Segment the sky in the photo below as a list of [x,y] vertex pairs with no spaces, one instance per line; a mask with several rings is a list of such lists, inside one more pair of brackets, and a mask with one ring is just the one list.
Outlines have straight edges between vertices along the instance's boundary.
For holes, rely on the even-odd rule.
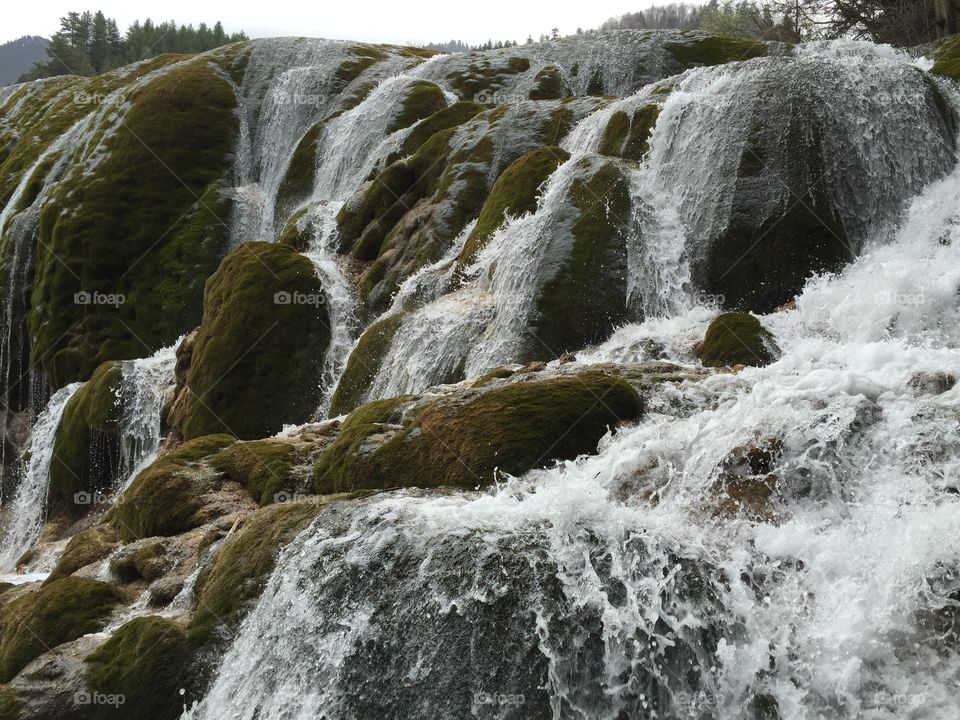
[[355,0],[344,2],[333,0],[272,0],[244,3],[221,0],[199,3],[194,0],[165,0],[161,2],[146,2],[134,0],[93,0],[88,4],[55,0],[29,0],[9,3],[0,26],[0,43],[25,35],[49,36],[59,28],[59,18],[71,10],[101,10],[109,17],[115,18],[122,31],[135,20],[150,18],[156,22],[172,19],[184,24],[213,23],[220,19],[228,33],[242,30],[252,37],[287,36],[292,35],[406,44],[420,44],[458,39],[474,45],[490,39],[523,41],[529,34],[536,38],[556,27],[564,35],[596,27],[609,18],[649,7],[655,0],[590,0],[586,2],[554,2],[514,0]]

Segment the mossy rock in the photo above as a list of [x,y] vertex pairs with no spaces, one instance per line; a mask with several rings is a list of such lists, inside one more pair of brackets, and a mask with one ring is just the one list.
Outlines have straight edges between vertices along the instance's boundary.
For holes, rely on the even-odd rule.
[[169,570],[171,563],[166,541],[149,541],[145,544],[124,549],[111,558],[109,566],[112,576],[124,584],[141,580],[151,582],[160,578]]
[[[109,639],[86,659],[87,671],[86,681],[90,692],[123,696],[122,715],[128,720],[173,720],[180,717],[186,700],[179,691],[193,683],[190,671],[192,651],[184,630],[175,622],[156,616],[145,616],[129,621],[114,632]],[[106,720],[117,717],[117,708],[106,704],[93,706],[92,719]]]
[[561,99],[572,94],[564,79],[561,71],[558,67],[550,65],[541,69],[534,78],[534,86],[529,93],[529,99],[534,100],[544,100]]
[[100,630],[120,598],[116,589],[108,584],[81,577],[65,577],[50,583],[11,602],[0,608],[0,682],[8,682],[28,664],[45,652],[61,644]]
[[379,371],[386,356],[390,349],[393,339],[403,322],[404,313],[396,313],[374,323],[362,334],[350,356],[331,401],[330,415],[335,416],[350,412],[360,405],[367,390]]
[[627,255],[625,234],[631,215],[631,199],[627,179],[615,163],[586,157],[581,163],[585,176],[574,179],[569,192],[569,201],[578,213],[571,229],[572,242],[567,255],[551,278],[541,287],[537,302],[538,315],[531,325],[529,359],[550,360],[562,354],[607,339],[616,327],[627,321]]
[[329,342],[330,330],[323,288],[309,259],[284,245],[251,241],[231,252],[207,283],[204,296],[204,313],[186,380],[187,397],[169,420],[185,440],[217,433],[229,433],[240,439],[255,439],[275,434],[287,423],[305,423],[320,403],[322,360]]
[[503,57],[489,54],[474,53],[469,56],[473,60],[465,69],[453,71],[447,75],[447,82],[463,100],[477,101],[486,104],[495,100],[497,93],[511,77],[526,72],[530,69],[530,62],[528,58],[520,56]]
[[476,388],[482,388],[488,385],[495,380],[508,378],[516,374],[516,371],[508,368],[499,367],[501,368],[495,368],[483,374],[472,383],[471,387]]
[[13,692],[6,686],[0,685],[0,720],[20,720],[22,716],[23,705]]
[[419,80],[410,84],[407,89],[400,109],[387,128],[388,134],[407,127],[444,109],[448,104],[441,88],[435,84],[424,80]]
[[71,575],[78,570],[108,557],[113,551],[119,547],[119,534],[113,526],[106,524],[101,524],[80,532],[70,539],[57,561],[46,582],[50,582]]
[[483,106],[473,102],[461,101],[452,104],[436,112],[414,126],[403,142],[399,151],[388,159],[388,164],[413,154],[436,133],[462,125],[484,110]]
[[458,266],[462,268],[472,263],[486,242],[504,222],[506,216],[517,216],[535,211],[540,189],[557,167],[568,160],[571,155],[559,146],[548,146],[525,154],[507,167],[494,184],[483,206],[476,224],[466,241],[458,259]]
[[[263,506],[282,500],[277,499],[294,493],[302,483],[295,476],[295,467],[308,464],[300,448],[288,441],[269,439],[237,442],[226,448],[211,459],[212,465],[229,479],[244,486],[254,500]],[[304,475],[309,476],[308,470]]]
[[89,505],[75,503],[75,493],[92,493],[109,488],[115,480],[120,464],[120,439],[118,423],[122,415],[122,404],[119,394],[122,381],[122,368],[119,362],[108,361],[98,367],[89,381],[76,391],[66,404],[54,440],[50,471],[49,500],[73,514],[80,515]]
[[198,438],[186,443],[176,451],[161,457],[139,473],[107,516],[108,521],[115,527],[125,542],[156,536],[173,536],[200,526],[208,519],[203,515],[205,493],[215,488],[214,471],[204,464],[203,460],[214,455],[235,441],[232,436],[222,434]]
[[955,35],[942,41],[936,46],[935,53],[935,63],[930,72],[953,78],[960,78],[960,35]]
[[757,366],[765,366],[775,361],[780,352],[771,333],[765,329],[757,318],[745,313],[724,313],[712,321],[697,352],[702,363],[708,367],[725,367],[738,365]]
[[764,42],[714,35],[695,38],[677,43],[667,43],[664,48],[680,63],[686,68],[698,66],[712,66],[761,57],[768,55],[768,47]]
[[300,140],[289,162],[282,182],[277,192],[275,215],[278,220],[285,220],[295,210],[297,205],[309,197],[315,184],[317,165],[317,143],[325,126],[322,121],[313,125]]
[[660,111],[659,105],[649,104],[637,109],[632,116],[623,111],[614,112],[607,124],[598,149],[599,154],[632,160],[640,161],[649,149],[649,142]]
[[277,243],[288,246],[301,253],[306,252],[309,248],[312,237],[312,224],[307,217],[308,208],[302,208],[289,218],[286,222]]
[[223,543],[210,564],[199,575],[195,588],[197,610],[190,622],[188,632],[191,643],[196,646],[203,646],[225,640],[228,633],[236,629],[249,605],[260,594],[274,567],[278,552],[313,520],[330,499],[318,499],[305,501],[282,503],[263,508],[245,519],[243,526]]
[[642,415],[642,402],[636,391],[626,382],[600,373],[585,373],[580,375],[513,383],[456,399],[435,401],[410,407],[410,395],[373,402],[356,409],[344,422],[339,437],[324,450],[314,467],[314,489],[319,493],[394,487],[433,487],[450,486],[468,489],[490,485],[495,479],[495,470],[515,476],[558,460],[593,452],[608,428]]
[[[102,361],[139,357],[168,344],[195,325],[200,317],[203,283],[225,252],[229,237],[224,219],[229,200],[219,184],[229,168],[238,128],[235,96],[229,81],[207,60],[200,58],[178,64],[125,98],[130,107],[115,131],[103,137],[103,157],[93,166],[78,162],[69,170],[39,214],[34,284],[27,323],[32,341],[31,361],[44,370],[53,388],[88,378]],[[73,297],[80,292],[123,295],[123,303],[78,304]]]

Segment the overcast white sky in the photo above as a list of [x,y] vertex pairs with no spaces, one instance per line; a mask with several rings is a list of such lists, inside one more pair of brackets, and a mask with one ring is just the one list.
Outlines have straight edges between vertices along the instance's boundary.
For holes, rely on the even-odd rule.
[[563,34],[571,34],[578,28],[595,28],[608,18],[648,7],[655,0],[587,0],[583,2],[533,2],[521,0],[350,0],[269,0],[253,3],[214,1],[165,0],[161,2],[138,2],[134,0],[11,0],[2,12],[0,43],[25,35],[51,35],[59,26],[58,18],[71,10],[103,10],[105,14],[116,19],[122,31],[136,19],[173,20],[185,24],[214,23],[219,18],[228,32],[243,30],[251,37],[296,35],[396,43],[423,43],[459,39],[475,44],[488,40],[515,39],[521,42],[530,34],[536,37],[555,27]]

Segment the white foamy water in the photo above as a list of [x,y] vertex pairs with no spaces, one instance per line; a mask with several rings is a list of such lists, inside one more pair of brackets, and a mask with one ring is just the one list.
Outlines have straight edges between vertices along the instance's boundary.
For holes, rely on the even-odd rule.
[[3,532],[3,542],[0,551],[0,570],[12,570],[17,559],[38,539],[46,516],[46,506],[50,467],[53,456],[53,448],[57,429],[65,406],[74,393],[81,387],[83,383],[72,383],[54,393],[44,410],[39,414],[33,427],[20,482],[9,508],[7,524]]
[[[894,184],[863,156],[865,195],[844,208],[864,247],[858,259],[838,273],[810,279],[793,310],[762,317],[784,354],[775,364],[651,389],[642,421],[602,440],[597,454],[527,474],[485,493],[435,494],[405,490],[328,507],[282,554],[265,592],[243,623],[205,699],[184,717],[212,720],[375,717],[401,712],[405,717],[778,718],[954,719],[960,678],[955,620],[960,575],[960,386],[960,168],[940,180],[936,167],[911,165],[912,144],[896,159],[908,173]],[[469,355],[435,351],[479,338],[498,313],[496,293],[468,286],[416,309],[395,340],[391,358],[413,342],[445,373]],[[717,311],[689,299],[624,328],[579,358],[584,363],[648,360],[652,351],[676,362],[696,364],[691,349]],[[711,113],[699,90],[664,109],[645,171],[697,186],[686,160],[695,157],[699,134],[680,130],[694,116]],[[674,223],[689,258],[696,232],[683,205],[698,195],[694,190],[650,203]],[[378,378],[378,392],[389,392],[416,380],[390,359],[391,382]],[[719,69],[689,75],[689,83],[737,82]],[[863,58],[863,48],[830,45],[820,55]],[[653,286],[687,295],[680,272]],[[704,188],[707,214],[722,214],[723,200]],[[517,240],[535,215],[511,221],[505,230]],[[867,206],[887,202],[881,221],[865,224]],[[680,268],[685,256],[667,241],[659,249]],[[562,167],[545,189],[537,215],[549,206],[550,187],[564,178]],[[908,64],[881,48],[878,62]]]

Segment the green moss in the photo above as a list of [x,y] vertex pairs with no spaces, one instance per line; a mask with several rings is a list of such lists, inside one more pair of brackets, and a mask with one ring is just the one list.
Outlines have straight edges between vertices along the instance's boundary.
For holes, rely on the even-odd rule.
[[[128,720],[173,720],[180,717],[185,700],[180,694],[180,689],[192,683],[189,669],[192,653],[183,628],[171,621],[157,616],[135,618],[117,629],[110,638],[87,658],[87,683],[90,690],[98,693],[123,696],[122,715]],[[117,708],[103,704],[93,706],[93,720],[106,720],[117,717]]]
[[685,67],[702,66],[714,66],[736,61],[743,61],[759,57],[765,57],[768,53],[768,48],[765,43],[749,40],[720,36],[706,36],[678,43],[667,43],[664,48],[679,62]]
[[259,596],[274,566],[277,553],[310,523],[327,501],[326,500],[282,503],[263,508],[246,519],[239,531],[226,540],[212,561],[199,575],[195,588],[197,610],[190,622],[188,630],[190,641],[198,647],[225,638],[225,632],[236,628],[251,601]]
[[402,323],[404,315],[399,313],[382,319],[373,324],[361,335],[356,347],[352,352],[331,401],[330,414],[336,416],[352,411],[361,404],[364,395],[370,384],[376,376],[389,350],[395,335]]
[[117,592],[112,586],[85,578],[67,577],[52,582],[9,603],[0,609],[0,681],[7,682],[15,676],[30,662],[45,652],[61,644],[102,629],[107,617],[119,600]]
[[401,108],[387,129],[388,134],[409,126],[422,119],[426,118],[443,109],[447,106],[446,99],[440,87],[433,83],[426,81],[415,81],[410,85],[402,102]]
[[[225,230],[218,218],[224,206],[210,207],[216,185],[227,170],[237,132],[236,99],[229,82],[204,58],[182,63],[125,98],[131,106],[117,130],[104,138],[105,156],[91,173],[78,164],[68,172],[40,213],[35,278],[28,327],[33,341],[31,361],[42,367],[54,388],[88,376],[104,360],[138,357],[169,343],[197,323],[202,280],[224,251]],[[128,301],[118,306],[74,304],[73,296],[80,291],[123,294]],[[174,293],[160,292],[166,282]],[[216,227],[216,237],[205,237]]]
[[930,72],[954,78],[960,78],[960,35],[955,35],[938,43],[935,52],[935,63]]
[[175,452],[161,457],[139,473],[107,516],[108,521],[115,527],[125,542],[156,536],[173,536],[202,525],[205,519],[197,515],[203,506],[202,494],[214,486],[212,472],[200,464],[203,460],[235,441],[228,435],[215,435],[208,437],[201,437],[186,443]]
[[549,119],[539,130],[536,137],[539,142],[545,145],[556,145],[568,135],[574,124],[575,120],[574,115],[570,108],[561,106],[556,108],[550,115]]
[[89,381],[76,391],[65,406],[55,438],[50,469],[49,500],[75,514],[81,514],[90,507],[75,502],[75,493],[92,493],[110,487],[119,468],[120,442],[118,424],[122,409],[118,393],[122,380],[122,370],[119,362],[105,362],[98,367]]
[[612,114],[603,134],[598,151],[600,154],[638,161],[642,159],[649,148],[649,140],[659,114],[659,106],[651,104],[642,107],[636,111],[632,117],[623,111],[618,111]]
[[534,86],[529,93],[530,100],[543,100],[560,99],[571,94],[571,93],[564,80],[561,72],[559,68],[555,66],[546,66],[539,71],[534,78]]
[[244,486],[253,498],[262,506],[273,503],[280,492],[291,492],[300,484],[294,476],[294,467],[305,464],[306,460],[292,443],[279,440],[266,439],[235,443],[214,457],[211,462],[216,469],[225,474],[227,478]]
[[5,686],[0,685],[0,720],[19,720],[22,716],[23,705],[12,691]]
[[483,206],[476,224],[466,241],[457,263],[460,267],[467,266],[475,260],[477,254],[504,221],[507,215],[516,216],[535,211],[540,188],[557,167],[570,158],[569,153],[557,146],[548,146],[525,154],[507,167],[494,184]]
[[471,56],[478,58],[465,69],[452,72],[447,77],[448,83],[462,99],[487,103],[491,101],[498,90],[503,87],[506,78],[528,71],[531,63],[528,58],[517,56],[508,58],[505,63],[499,62],[500,58],[485,56],[479,53]]
[[278,240],[280,244],[286,245],[301,253],[305,252],[309,247],[312,237],[309,227],[309,223],[305,226],[300,226],[308,211],[308,208],[302,208],[289,218],[286,222]]
[[737,365],[764,366],[774,362],[779,352],[773,337],[754,316],[744,313],[724,313],[712,321],[698,350],[698,355],[702,363],[708,367],[724,367]]
[[465,101],[460,101],[438,111],[426,118],[412,129],[405,139],[399,151],[388,159],[388,164],[413,154],[436,133],[462,125],[483,111],[483,107],[477,103]]
[[57,561],[46,582],[50,582],[57,579],[71,575],[79,569],[108,557],[119,545],[119,536],[115,528],[109,525],[98,525],[75,534],[67,544]]
[[571,185],[569,200],[579,214],[572,227],[573,242],[569,254],[559,269],[541,289],[537,304],[539,318],[534,322],[529,343],[530,357],[548,360],[570,351],[607,339],[615,327],[627,320],[626,293],[627,262],[624,229],[630,216],[631,202],[626,178],[614,163],[604,161],[587,178],[577,178]]
[[341,210],[337,219],[340,234],[341,250],[348,251],[359,260],[372,260],[378,255],[384,239],[400,218],[421,199],[433,194],[437,188],[446,165],[444,161],[449,152],[449,142],[454,130],[450,128],[435,134],[411,157],[395,162],[383,170],[360,195],[347,202]]
[[317,142],[325,125],[322,121],[313,125],[305,134],[298,144],[292,156],[284,177],[277,194],[275,213],[278,219],[285,219],[295,210],[296,206],[308,198],[314,187],[317,165]]
[[503,379],[508,378],[514,375],[515,371],[508,368],[501,368],[492,369],[475,380],[471,387],[476,388],[481,388],[486,386],[496,379]]
[[324,450],[314,467],[314,489],[320,493],[402,486],[425,487],[451,486],[469,489],[493,483],[495,469],[515,476],[558,459],[570,459],[593,450],[610,425],[639,417],[643,405],[635,390],[626,382],[598,373],[538,381],[522,382],[491,389],[463,402],[440,400],[403,412],[408,396],[379,401],[360,407],[345,420],[337,440]]
[[228,255],[207,283],[204,295],[204,313],[186,380],[188,396],[170,420],[185,440],[224,431],[242,439],[255,439],[277,433],[285,423],[303,423],[319,404],[321,365],[330,334],[323,289],[310,260],[284,245],[253,242],[243,244]]

